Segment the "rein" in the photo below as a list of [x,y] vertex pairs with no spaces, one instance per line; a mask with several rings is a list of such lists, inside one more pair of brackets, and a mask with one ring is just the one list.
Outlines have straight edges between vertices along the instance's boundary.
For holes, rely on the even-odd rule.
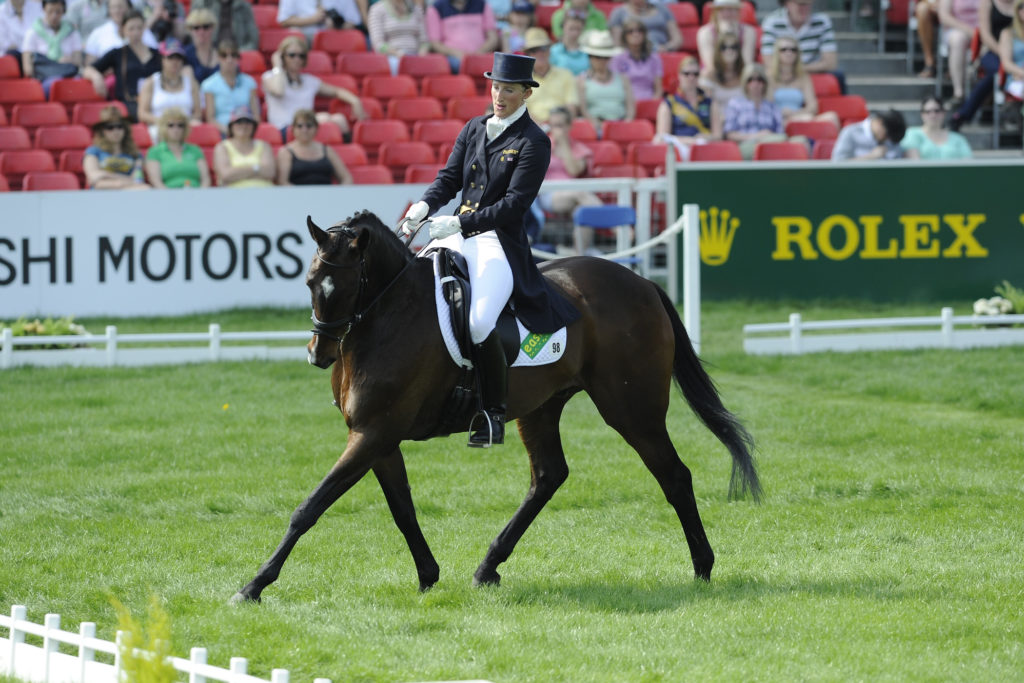
[[[329,322],[322,321],[317,318],[314,311],[310,314],[313,325],[312,333],[338,342],[338,345],[342,344],[354,325],[364,319],[366,315],[382,297],[401,277],[414,262],[411,258],[396,275],[364,308],[360,307],[367,281],[365,265],[365,258],[361,255],[359,263],[360,274],[353,315]],[[340,264],[329,261],[321,256],[318,249],[316,256],[325,265],[335,268],[354,268],[355,264]],[[341,327],[346,329],[339,335],[333,333]]]

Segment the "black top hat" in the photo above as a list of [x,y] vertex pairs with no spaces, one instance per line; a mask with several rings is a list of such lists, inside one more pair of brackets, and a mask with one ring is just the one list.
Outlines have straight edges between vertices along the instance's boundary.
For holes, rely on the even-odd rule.
[[515,83],[522,83],[531,87],[539,87],[539,83],[533,80],[533,70],[535,59],[527,56],[497,52],[494,55],[492,71],[483,73],[485,78],[502,82]]

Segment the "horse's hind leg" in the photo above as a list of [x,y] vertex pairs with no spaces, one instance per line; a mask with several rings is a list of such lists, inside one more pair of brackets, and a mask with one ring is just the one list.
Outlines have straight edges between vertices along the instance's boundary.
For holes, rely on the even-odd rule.
[[416,516],[404,461],[400,450],[396,449],[391,455],[377,462],[373,467],[373,471],[382,489],[396,524],[405,538],[413,557],[419,579],[421,591],[425,591],[434,585],[439,579],[439,567],[423,535]]
[[534,411],[518,420],[519,431],[530,460],[531,468],[531,484],[526,497],[512,518],[491,544],[482,562],[474,574],[474,585],[499,584],[500,576],[496,570],[499,565],[508,559],[523,534],[568,475],[568,467],[566,463],[558,429],[560,417],[568,396],[556,395]]
[[[708,581],[714,564],[714,555],[701,521],[695,498],[690,471],[681,461],[669,437],[665,424],[667,409],[667,390],[646,392],[637,384],[638,391],[626,396],[618,395],[613,397],[603,396],[601,391],[590,391],[591,396],[603,418],[634,448],[660,485],[666,498],[678,515],[688,544],[696,577]],[[666,395],[664,406],[650,399],[661,393]]]

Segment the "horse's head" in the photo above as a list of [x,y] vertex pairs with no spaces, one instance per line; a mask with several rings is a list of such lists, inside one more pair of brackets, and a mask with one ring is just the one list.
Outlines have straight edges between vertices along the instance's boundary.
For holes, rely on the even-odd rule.
[[342,342],[352,326],[359,322],[396,277],[396,273],[412,259],[412,255],[397,237],[374,214],[364,211],[323,231],[307,216],[307,227],[318,248],[305,278],[312,300],[313,338],[307,346],[309,363],[321,368],[327,368],[338,359]]
[[365,253],[370,237],[368,229],[359,230],[348,227],[346,223],[337,224],[324,231],[307,215],[307,227],[318,247],[306,276],[306,283],[310,290],[312,301],[313,338],[307,346],[309,363],[321,368],[328,368],[339,356],[341,342],[351,325],[357,312],[358,300],[365,286]]

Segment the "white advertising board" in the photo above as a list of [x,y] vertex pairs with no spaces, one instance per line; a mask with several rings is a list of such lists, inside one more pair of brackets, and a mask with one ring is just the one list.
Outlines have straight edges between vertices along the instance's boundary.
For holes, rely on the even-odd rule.
[[395,225],[411,202],[418,201],[426,185],[331,186],[236,189],[3,193],[0,197],[0,321],[24,316],[171,315],[239,307],[310,305],[303,279],[314,249],[305,224],[307,214],[324,228],[365,209],[375,212],[389,227]]

